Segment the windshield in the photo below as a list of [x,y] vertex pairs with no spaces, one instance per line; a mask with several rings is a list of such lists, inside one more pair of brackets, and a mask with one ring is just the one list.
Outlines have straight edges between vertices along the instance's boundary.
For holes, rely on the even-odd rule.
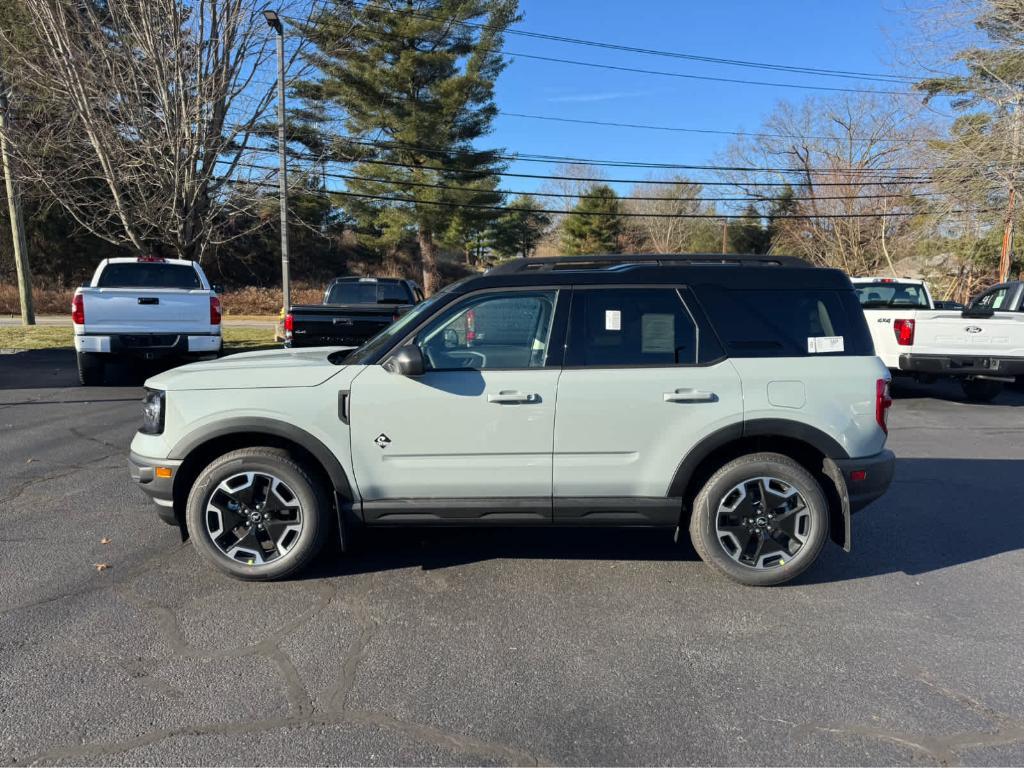
[[399,282],[353,281],[333,284],[330,288],[324,304],[409,304],[413,302],[404,284]]
[[98,288],[164,288],[189,290],[202,288],[199,277],[194,268],[188,265],[180,265],[155,262],[123,262],[108,264],[100,274],[97,284]]
[[886,283],[855,284],[854,288],[862,308],[929,308],[927,295],[922,284],[892,282]]
[[329,359],[336,364],[364,364],[375,357],[379,353],[390,346],[395,340],[403,335],[407,329],[415,327],[421,319],[430,314],[435,306],[443,304],[452,291],[453,286],[449,286],[418,305],[395,322],[370,339],[361,346],[352,351],[332,354]]

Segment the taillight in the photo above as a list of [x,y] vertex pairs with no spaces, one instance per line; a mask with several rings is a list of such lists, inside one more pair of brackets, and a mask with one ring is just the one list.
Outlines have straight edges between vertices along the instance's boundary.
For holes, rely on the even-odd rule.
[[71,305],[71,314],[73,324],[81,325],[85,323],[84,298],[81,294],[74,296]]
[[474,341],[476,337],[475,328],[475,310],[471,309],[466,312],[466,338],[467,344]]
[[915,319],[896,319],[893,323],[893,328],[897,342],[900,346],[909,346],[913,344],[915,332]]
[[287,338],[291,338],[293,333],[294,325],[294,319],[292,314],[288,313],[285,317],[284,322],[284,328],[285,334]]
[[876,420],[878,424],[886,434],[888,434],[887,421],[888,412],[893,402],[890,392],[890,381],[887,379],[878,379],[876,382]]
[[220,299],[215,296],[210,296],[210,325],[217,325],[221,324],[222,315]]

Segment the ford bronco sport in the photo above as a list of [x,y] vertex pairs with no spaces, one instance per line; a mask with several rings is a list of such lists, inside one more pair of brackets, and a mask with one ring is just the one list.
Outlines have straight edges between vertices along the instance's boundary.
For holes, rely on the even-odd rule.
[[131,444],[130,474],[155,501],[164,520],[181,527],[205,559],[236,577],[271,580],[296,573],[336,534],[343,550],[354,526],[438,525],[643,526],[688,529],[696,551],[711,567],[746,585],[784,583],[809,567],[829,538],[849,550],[851,514],[884,493],[893,477],[894,455],[885,448],[890,375],[875,353],[857,297],[845,274],[784,257],[622,256],[516,260],[447,287],[356,350],[324,348],[254,352],[177,368],[148,380],[143,425]]

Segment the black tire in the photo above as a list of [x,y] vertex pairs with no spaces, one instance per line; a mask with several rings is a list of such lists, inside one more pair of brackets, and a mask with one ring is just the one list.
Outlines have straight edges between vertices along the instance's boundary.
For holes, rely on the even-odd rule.
[[[239,579],[267,581],[286,578],[300,571],[314,559],[324,546],[331,528],[330,517],[332,509],[327,491],[311,472],[285,450],[267,447],[253,447],[233,451],[218,458],[201,471],[189,494],[186,509],[186,524],[191,540],[201,556],[222,571]],[[227,552],[244,540],[250,543],[249,532],[229,546],[223,543],[226,536],[230,542],[243,525],[224,531],[230,525],[220,516],[228,513],[209,510],[224,483],[243,473],[255,473],[254,478],[268,476],[281,482],[298,506],[301,522],[300,530],[290,539],[285,553],[279,554],[278,542],[271,542],[274,551],[258,550],[264,555],[272,555],[274,559],[257,564],[246,553],[254,550],[247,548],[229,558]],[[209,527],[213,520],[220,524],[221,536],[212,535]],[[241,510],[236,517],[251,529],[255,524],[246,522],[246,514]],[[265,503],[272,501],[268,490],[264,495]],[[279,521],[271,520],[266,529],[272,524],[284,525]],[[286,533],[276,541],[282,541],[292,533]],[[254,512],[258,511],[257,505],[253,504]],[[257,546],[247,542],[246,547]]]
[[[773,453],[759,453],[742,456],[729,462],[712,475],[695,498],[689,529],[693,546],[703,561],[731,579],[749,586],[773,586],[789,581],[805,571],[817,558],[829,534],[829,514],[826,498],[818,481],[802,466],[787,456]],[[767,528],[760,528],[756,536],[764,538],[774,548],[779,536],[796,549],[792,552],[778,553],[773,559],[759,560],[760,566],[745,564],[738,559],[746,551],[736,539],[718,529],[720,510],[740,487],[750,483],[759,483],[758,478],[770,478],[776,481],[773,489],[794,490],[799,495],[793,502],[803,501],[798,521],[794,518],[792,522],[803,527],[804,541],[800,543],[782,530],[777,522],[774,534],[767,520],[769,505],[763,505],[757,517]],[[745,489],[739,498],[746,499]],[[750,542],[759,540],[752,535]]]
[[969,401],[981,403],[991,401],[1002,391],[1003,383],[998,381],[983,379],[962,379],[961,386],[965,395]]
[[104,384],[105,380],[105,364],[102,355],[96,353],[78,352],[76,354],[79,379],[81,385],[86,386],[100,386]]

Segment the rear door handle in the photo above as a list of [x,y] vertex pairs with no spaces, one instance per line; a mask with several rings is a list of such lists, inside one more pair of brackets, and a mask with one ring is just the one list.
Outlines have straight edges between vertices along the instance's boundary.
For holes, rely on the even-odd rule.
[[510,404],[533,403],[540,401],[540,397],[535,393],[524,393],[516,391],[502,391],[496,394],[492,393],[488,393],[487,398],[488,402],[500,404]]
[[670,392],[663,393],[664,402],[696,403],[715,402],[719,399],[715,392],[697,390],[690,388],[683,388]]

